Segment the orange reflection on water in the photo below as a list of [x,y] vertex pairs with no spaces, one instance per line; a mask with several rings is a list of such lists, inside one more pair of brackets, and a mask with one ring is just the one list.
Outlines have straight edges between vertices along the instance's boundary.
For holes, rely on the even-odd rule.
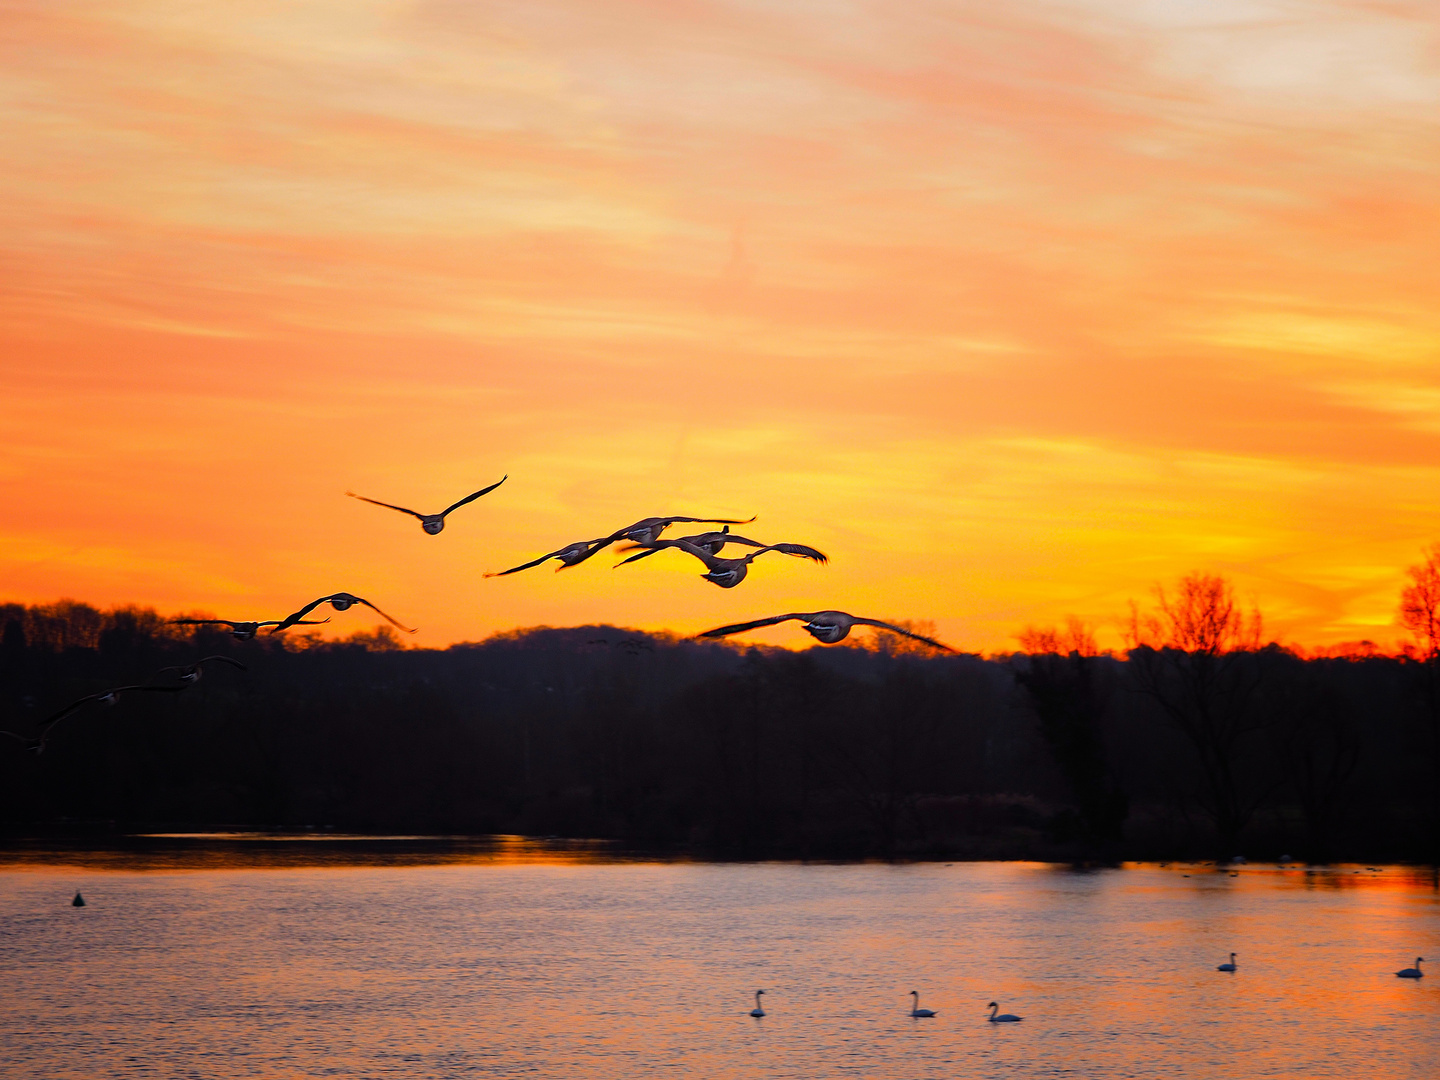
[[[1407,868],[1300,870],[1136,866],[1084,871],[1038,864],[823,865],[618,861],[594,849],[496,837],[420,866],[356,861],[240,869],[217,849],[221,869],[122,870],[112,863],[43,865],[39,853],[0,874],[0,972],[9,993],[0,1036],[23,1072],[49,1076],[118,1076],[109,1062],[162,1075],[297,1076],[868,1077],[1367,1077],[1388,1080],[1433,1074],[1440,1058],[1440,987],[1393,976],[1440,940],[1440,897],[1431,878]],[[305,852],[363,848],[365,843],[335,838],[294,843],[267,838],[246,843]],[[1020,1025],[994,1026],[983,1019],[989,1000],[1026,1018]],[[921,1022],[906,1015],[911,989],[939,1015]],[[757,1022],[746,1015],[761,987],[768,1016]],[[1215,971],[1232,951],[1239,955],[1235,974]],[[78,887],[90,906],[67,906]],[[153,837],[171,845],[195,838]]]

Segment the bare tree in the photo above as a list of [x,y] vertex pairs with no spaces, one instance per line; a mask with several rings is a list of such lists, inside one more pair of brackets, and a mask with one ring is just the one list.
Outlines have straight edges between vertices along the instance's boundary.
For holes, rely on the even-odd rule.
[[[1411,582],[1402,589],[1399,614],[1402,625],[1412,637],[1411,647],[1407,651],[1410,659],[1420,665],[1423,708],[1422,736],[1433,774],[1440,769],[1440,542],[1425,549],[1423,561],[1407,568],[1406,573]],[[1429,786],[1429,846],[1436,861],[1440,863],[1440,785],[1432,781]]]
[[1424,561],[1408,567],[1406,573],[1411,582],[1401,592],[1400,613],[1401,624],[1413,637],[1416,657],[1433,666],[1440,658],[1440,542],[1424,550]]
[[1201,782],[1197,798],[1202,809],[1212,820],[1225,855],[1235,852],[1239,835],[1268,792],[1245,767],[1256,750],[1253,737],[1264,728],[1264,717],[1253,705],[1265,670],[1258,657],[1262,620],[1257,608],[1245,610],[1236,599],[1233,585],[1224,577],[1196,572],[1181,578],[1173,595],[1156,586],[1157,609],[1143,616],[1132,601],[1128,638],[1131,681],[1140,692],[1153,699],[1196,751]]

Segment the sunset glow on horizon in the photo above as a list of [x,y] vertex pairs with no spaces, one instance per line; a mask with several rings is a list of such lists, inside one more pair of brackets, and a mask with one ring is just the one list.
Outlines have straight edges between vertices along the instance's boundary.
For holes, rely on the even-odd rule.
[[[776,613],[837,608],[882,619],[927,621],[957,649],[1008,651],[1021,627],[1080,615],[1116,647],[1127,603],[1192,570],[1221,573],[1264,612],[1268,637],[1313,648],[1366,638],[1393,647],[1403,573],[1440,534],[1440,21],[1433,5],[1334,0],[949,3],[350,2],[50,5],[22,0],[0,10],[0,336],[1,601],[77,600],[267,620],[338,589],[372,599],[434,647],[529,625],[611,624],[684,633]],[[697,562],[672,551],[617,570],[610,552],[567,571],[481,576],[661,513],[748,519],[746,536],[818,546],[830,565],[768,555],[731,591],[700,582]],[[430,538],[413,519],[345,497],[346,491],[431,513],[509,475]],[[810,645],[794,624],[755,633],[754,642]],[[344,636],[377,621],[349,611],[325,628]]]

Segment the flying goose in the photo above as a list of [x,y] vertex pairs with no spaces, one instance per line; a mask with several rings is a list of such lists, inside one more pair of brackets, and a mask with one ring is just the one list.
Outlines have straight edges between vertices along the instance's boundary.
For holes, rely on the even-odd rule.
[[121,695],[130,692],[178,692],[188,688],[188,682],[177,686],[133,685],[113,688],[80,698],[40,722],[39,726],[41,733],[38,739],[23,736],[11,731],[0,731],[1,733],[19,741],[31,752],[38,755],[43,752],[46,742],[54,730],[54,726],[89,703],[94,702],[111,706],[117,704]]
[[169,672],[175,672],[178,679],[187,684],[195,683],[202,677],[202,665],[212,661],[220,661],[231,665],[243,671],[249,670],[244,664],[230,657],[221,655],[213,655],[204,657],[189,665],[164,667],[157,672],[157,676]]
[[[812,559],[821,562],[827,561],[823,553],[803,545],[788,544],[761,546],[740,558],[722,558],[685,540],[657,540],[643,546],[658,548],[675,548],[699,559],[707,566],[707,572],[701,577],[722,588],[733,588],[746,578],[749,564],[761,554],[771,551],[779,551]],[[633,550],[627,547],[620,550]]]
[[[677,538],[712,555],[718,555],[727,543],[739,544],[755,548],[770,547],[788,554],[809,558],[822,563],[828,562],[828,557],[816,549],[804,545],[790,544],[766,545],[758,541],[731,533],[727,524],[720,532],[710,532]],[[622,551],[642,549],[618,563],[616,567],[646,558],[676,544],[676,540],[660,540],[652,542],[627,546]]]
[[[238,640],[250,640],[254,638],[261,627],[280,625],[282,620],[273,620],[242,622],[220,619],[197,619],[184,618],[168,620],[170,624],[195,625],[224,625],[230,627],[232,636]],[[289,625],[320,625],[331,621],[327,618],[323,620],[297,620]]]
[[578,541],[556,551],[548,553],[530,561],[501,572],[486,572],[483,577],[505,576],[537,566],[551,559],[558,559],[562,565],[556,568],[557,572],[562,569],[576,565],[610,542],[605,538],[587,541]]
[[320,605],[328,602],[336,611],[344,611],[355,604],[360,604],[371,608],[397,628],[407,633],[416,633],[415,629],[407,628],[367,600],[345,592],[340,592],[316,599],[281,621],[270,630],[271,635],[301,622],[304,616]]
[[414,516],[420,520],[424,532],[433,536],[443,530],[446,516],[460,507],[492,491],[508,479],[508,473],[502,480],[469,495],[453,504],[439,514],[427,515],[402,507],[361,496],[351,491],[346,492],[347,496]]
[[790,620],[803,620],[803,629],[824,644],[834,644],[844,640],[855,625],[874,626],[915,639],[947,652],[955,652],[952,648],[938,641],[912,632],[895,625],[871,619],[858,617],[839,611],[822,611],[811,613],[791,613],[713,629],[696,636],[704,638],[718,638]]

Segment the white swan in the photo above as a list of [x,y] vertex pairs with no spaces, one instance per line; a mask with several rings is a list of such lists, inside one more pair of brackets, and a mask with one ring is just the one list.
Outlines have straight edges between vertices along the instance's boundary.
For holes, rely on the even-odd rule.
[[1423,961],[1424,957],[1417,957],[1415,967],[1404,969],[1396,973],[1397,977],[1418,979],[1423,977],[1423,973],[1420,968],[1420,965]]
[[1001,1014],[997,1015],[998,1006],[997,1002],[992,1001],[987,1007],[991,1010],[991,1015],[987,1018],[989,1022],[995,1023],[1008,1022],[1021,1022],[1023,1018],[1013,1014]]
[[752,1017],[759,1018],[767,1015],[761,1006],[760,997],[764,994],[765,990],[757,990],[755,993],[755,1008],[748,1014]]
[[919,1008],[918,1003],[919,998],[918,991],[911,991],[911,995],[914,999],[910,1013],[911,1018],[932,1018],[937,1014],[932,1010]]
[[1237,955],[1233,952],[1229,954],[1230,959],[1228,963],[1221,964],[1217,968],[1218,971],[1225,972],[1235,972],[1238,970],[1235,961]]

